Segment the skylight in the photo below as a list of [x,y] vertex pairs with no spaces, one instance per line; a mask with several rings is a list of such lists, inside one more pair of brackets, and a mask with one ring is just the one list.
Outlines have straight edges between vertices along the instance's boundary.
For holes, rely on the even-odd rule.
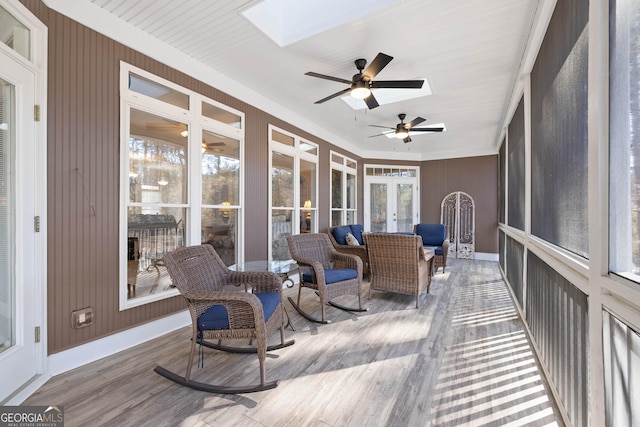
[[265,0],[242,12],[245,17],[274,41],[282,47],[362,17],[393,4],[398,0],[333,0],[313,1],[287,0]]

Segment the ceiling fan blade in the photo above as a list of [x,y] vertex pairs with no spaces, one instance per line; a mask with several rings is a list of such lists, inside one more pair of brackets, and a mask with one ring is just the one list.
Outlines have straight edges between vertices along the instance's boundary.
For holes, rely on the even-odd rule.
[[367,137],[370,138],[381,136],[386,136],[386,134],[384,133],[380,133]]
[[375,127],[382,128],[386,129],[395,130],[395,129],[396,128],[387,126],[373,125],[368,125],[371,127]]
[[410,129],[423,122],[427,120],[421,117],[418,117],[413,120],[412,121],[405,124],[405,128],[406,128]]
[[334,98],[346,93],[350,92],[351,88],[350,87],[338,92],[337,92],[322,99],[315,102],[315,104],[319,104],[327,101]]
[[369,109],[373,109],[379,106],[379,104],[373,94],[372,92],[368,97],[364,99],[364,100],[367,105]]
[[395,81],[373,81],[369,84],[371,88],[394,88],[415,89],[421,89],[424,83],[424,80],[397,80]]
[[313,72],[308,72],[304,74],[306,75],[324,79],[338,82],[343,83],[350,85],[352,84],[352,81],[336,77],[321,74]]
[[442,127],[432,127],[430,128],[412,128],[411,127],[410,132],[441,132],[445,129]]
[[383,53],[379,53],[370,64],[363,72],[364,76],[371,80],[394,58]]
[[403,141],[405,143],[411,142],[413,140],[409,137],[411,136],[408,136],[404,138]]

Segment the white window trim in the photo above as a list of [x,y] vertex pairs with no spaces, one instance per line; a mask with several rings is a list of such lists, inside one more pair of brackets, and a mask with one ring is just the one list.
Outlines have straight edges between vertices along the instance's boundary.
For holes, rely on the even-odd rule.
[[[202,181],[201,163],[202,155],[198,142],[204,130],[238,140],[240,144],[239,204],[229,207],[238,210],[237,238],[236,247],[237,261],[242,263],[244,251],[243,243],[244,227],[244,184],[245,180],[244,149],[244,135],[245,117],[243,112],[234,109],[125,62],[120,61],[120,145],[121,149],[120,164],[119,269],[119,307],[121,311],[178,295],[178,290],[174,289],[147,296],[129,299],[127,295],[127,262],[126,258],[128,225],[127,220],[127,209],[130,204],[129,199],[128,173],[129,167],[128,159],[130,118],[129,111],[133,108],[155,114],[187,124],[190,131],[188,147],[187,169],[188,189],[186,204],[166,205],[162,206],[181,207],[186,209],[187,227],[185,237],[185,245],[201,244],[201,211],[203,204],[201,199]],[[128,77],[131,72],[185,94],[189,95],[189,111],[128,89]],[[201,115],[202,101],[239,116],[242,124],[241,129]],[[207,208],[222,206],[212,205],[203,205]]]
[[[300,206],[300,161],[303,160],[316,164],[316,182],[315,186],[316,204],[309,209],[305,209],[315,213],[312,217],[312,229],[317,230],[318,216],[318,207],[319,149],[318,145],[296,135],[271,124],[268,127],[269,153],[268,172],[269,176],[268,197],[268,243],[268,260],[273,259],[272,249],[273,245],[272,225],[273,217],[272,213],[274,209],[283,210],[292,210],[292,218],[298,218],[302,209]],[[292,157],[294,160],[294,195],[293,208],[287,207],[276,207],[272,206],[272,189],[271,180],[273,151]],[[293,146],[286,145],[272,139],[273,130],[290,137],[295,141]],[[300,149],[301,142],[316,147],[317,154],[313,154]],[[300,230],[300,226],[297,221],[293,221],[292,226],[292,234],[299,234]]]
[[[330,197],[329,206],[329,224],[332,224],[333,212],[341,211],[341,224],[347,224],[347,212],[354,212],[354,219],[357,224],[358,194],[358,186],[357,161],[342,154],[332,150],[331,149],[329,159],[330,157],[329,190]],[[342,204],[343,208],[333,208],[333,198],[332,175],[332,170],[336,170],[342,172],[343,176],[341,193],[342,195]],[[355,185],[354,204],[354,208],[347,208],[347,174],[352,174],[356,180]],[[340,157],[343,161],[340,163],[334,161],[334,156]],[[348,166],[349,161],[356,165],[354,167]]]

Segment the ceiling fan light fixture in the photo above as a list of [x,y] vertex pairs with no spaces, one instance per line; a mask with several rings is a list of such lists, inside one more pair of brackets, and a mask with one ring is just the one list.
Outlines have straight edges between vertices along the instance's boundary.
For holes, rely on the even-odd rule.
[[395,138],[402,139],[406,139],[409,135],[409,131],[405,128],[403,124],[402,123],[397,125],[395,132]]
[[353,98],[358,99],[365,99],[371,95],[371,90],[368,88],[366,83],[362,81],[357,81],[352,84],[351,91],[350,93]]

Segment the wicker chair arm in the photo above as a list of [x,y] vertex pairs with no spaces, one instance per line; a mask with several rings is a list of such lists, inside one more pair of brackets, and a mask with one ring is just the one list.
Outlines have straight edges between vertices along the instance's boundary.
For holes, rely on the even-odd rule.
[[[251,323],[256,327],[264,328],[264,313],[262,305],[258,297],[253,294],[245,292],[217,292],[195,291],[186,296],[184,296],[195,320],[210,307],[214,305],[226,305],[229,316],[231,329],[251,327]],[[247,313],[252,312],[253,319],[247,322]],[[233,319],[239,318],[235,325]],[[241,321],[243,325],[238,325]]]
[[363,266],[362,259],[359,257],[360,256],[337,252],[333,254],[334,267],[339,268],[350,268],[358,271],[358,274],[361,278],[363,270]]
[[442,244],[443,252],[446,253],[448,252],[449,245],[450,243],[448,238],[446,238],[443,242]]
[[324,267],[321,262],[310,259],[302,258],[295,258],[296,261],[301,269],[302,271],[306,267],[312,269],[317,283],[317,284],[324,286],[326,285],[326,281],[324,273]]

